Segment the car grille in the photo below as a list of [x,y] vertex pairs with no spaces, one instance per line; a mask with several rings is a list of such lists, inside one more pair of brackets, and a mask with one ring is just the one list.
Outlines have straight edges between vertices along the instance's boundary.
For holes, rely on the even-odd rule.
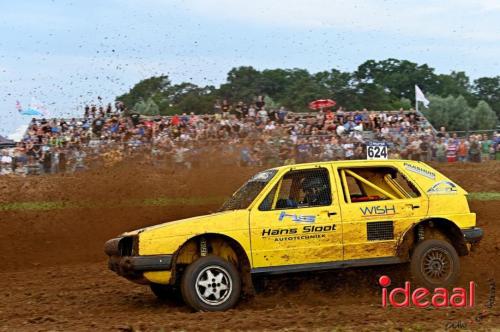
[[120,256],[129,256],[133,255],[134,251],[135,237],[131,236],[127,236],[129,237],[125,237],[120,240],[118,245],[118,249]]

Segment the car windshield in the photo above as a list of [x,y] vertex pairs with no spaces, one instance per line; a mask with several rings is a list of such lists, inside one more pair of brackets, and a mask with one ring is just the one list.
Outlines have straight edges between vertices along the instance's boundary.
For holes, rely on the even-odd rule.
[[222,206],[218,211],[226,211],[231,210],[244,209],[248,207],[267,184],[274,176],[278,171],[274,169],[263,171],[254,176],[248,181],[229,198]]

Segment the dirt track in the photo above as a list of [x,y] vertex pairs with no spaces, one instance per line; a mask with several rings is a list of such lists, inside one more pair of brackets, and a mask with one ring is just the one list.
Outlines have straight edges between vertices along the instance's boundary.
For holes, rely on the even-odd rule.
[[[0,178],[0,203],[42,201],[87,202],[84,207],[47,210],[22,210],[0,211],[0,245],[3,267],[0,278],[0,331],[25,330],[190,330],[242,329],[246,330],[311,329],[383,330],[409,328],[416,330],[445,329],[448,323],[465,324],[471,329],[489,329],[500,326],[498,303],[491,309],[484,307],[490,295],[490,279],[499,282],[500,228],[497,223],[500,201],[472,202],[471,207],[478,215],[479,225],[485,229],[486,236],[480,246],[469,256],[462,259],[462,284],[472,279],[478,284],[477,305],[474,309],[384,309],[380,307],[380,288],[376,285],[377,276],[388,274],[396,281],[403,281],[406,273],[405,266],[360,269],[274,278],[265,282],[259,279],[260,291],[254,298],[242,300],[236,309],[223,313],[192,313],[183,305],[158,301],[146,287],[130,283],[107,270],[102,248],[104,240],[127,230],[215,210],[219,204],[207,202],[202,205],[134,206],[123,208],[132,199],[150,199],[156,197],[227,196],[256,170],[248,169],[211,168],[199,173],[169,170],[154,170],[145,165],[123,165],[110,170],[93,171],[71,177],[61,176],[18,179]],[[500,191],[499,162],[478,165],[447,165],[437,167],[469,191]],[[112,202],[111,208],[103,207],[102,202]]]

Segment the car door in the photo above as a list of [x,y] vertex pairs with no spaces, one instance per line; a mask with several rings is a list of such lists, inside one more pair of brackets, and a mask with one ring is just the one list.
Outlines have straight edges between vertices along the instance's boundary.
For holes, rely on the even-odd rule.
[[404,232],[414,223],[427,215],[427,198],[395,167],[383,164],[369,167],[342,167],[337,173],[343,190],[342,207],[343,238],[344,250],[344,260],[368,259],[370,258],[391,257],[396,255],[397,242]]
[[254,268],[317,263],[336,261],[342,260],[342,227],[340,221],[340,209],[337,199],[336,191],[332,186],[334,176],[331,167],[327,165],[322,167],[302,166],[291,167],[285,171],[280,179],[270,188],[261,202],[253,207],[250,213],[250,228],[253,264]]

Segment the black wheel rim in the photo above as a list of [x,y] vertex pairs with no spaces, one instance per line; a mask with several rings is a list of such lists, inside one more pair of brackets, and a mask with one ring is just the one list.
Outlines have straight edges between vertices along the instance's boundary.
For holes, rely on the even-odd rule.
[[440,248],[435,247],[427,250],[424,254],[422,259],[421,270],[426,280],[432,283],[440,283],[445,281],[449,279],[453,271],[453,262],[452,258],[450,254],[447,250]]

